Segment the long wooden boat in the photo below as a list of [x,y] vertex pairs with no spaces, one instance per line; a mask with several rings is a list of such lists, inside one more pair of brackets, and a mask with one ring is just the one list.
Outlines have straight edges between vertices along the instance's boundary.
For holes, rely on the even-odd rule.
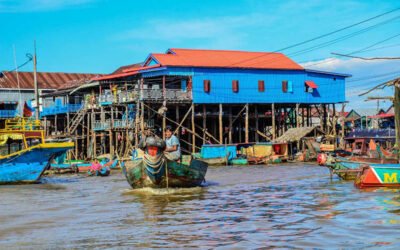
[[400,166],[375,165],[376,166],[366,166],[362,168],[360,172],[357,176],[355,182],[355,186],[359,188],[382,187],[391,187],[400,188]]
[[[0,184],[33,183],[38,182],[41,176],[49,165],[49,163],[53,158],[66,152],[74,146],[74,142],[53,142],[47,143],[44,138],[44,131],[40,129],[40,121],[19,118],[15,119],[6,120],[5,128],[0,130],[0,146],[6,146],[7,153],[0,155]],[[17,149],[12,150],[11,145],[18,145]]]
[[194,159],[190,163],[190,165],[184,164],[180,162],[168,160],[163,153],[163,147],[159,140],[152,137],[146,139],[143,158],[137,158],[122,165],[123,172],[128,182],[133,189],[147,187],[156,188],[179,187],[193,187],[200,186],[205,180],[205,176],[207,171],[208,165],[206,162]]
[[356,162],[369,163],[386,164],[393,164],[398,163],[398,160],[393,158],[375,158],[359,156],[351,156],[347,158],[348,160]]
[[367,162],[350,161],[345,158],[341,157],[337,157],[334,163],[325,165],[327,166],[331,169],[334,174],[338,175],[341,179],[346,180],[355,180],[358,174],[361,170],[360,167],[361,167],[366,164],[370,165],[371,166],[379,166],[396,167],[400,167],[400,164],[394,163],[387,163],[383,164],[370,162],[366,163]]

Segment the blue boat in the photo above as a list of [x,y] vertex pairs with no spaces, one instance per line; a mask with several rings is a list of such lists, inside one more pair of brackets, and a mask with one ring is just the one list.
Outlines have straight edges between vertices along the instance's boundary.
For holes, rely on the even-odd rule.
[[40,129],[40,121],[34,120],[28,120],[21,118],[9,120],[6,121],[5,129],[0,129],[0,149],[1,153],[0,158],[0,184],[33,183],[38,182],[43,173],[49,165],[50,161],[59,155],[63,154],[74,146],[74,142],[45,142],[44,137],[44,131]]
[[346,180],[355,180],[363,165],[376,166],[382,166],[389,167],[400,168],[400,164],[394,163],[396,164],[390,163],[385,164],[375,163],[369,163],[363,162],[349,161],[344,159],[346,158],[338,157],[335,163],[328,166],[332,169],[333,173],[337,174],[341,179]]

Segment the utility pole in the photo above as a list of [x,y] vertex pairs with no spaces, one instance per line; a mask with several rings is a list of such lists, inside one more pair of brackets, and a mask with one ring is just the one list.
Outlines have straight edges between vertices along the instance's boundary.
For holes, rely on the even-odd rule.
[[33,68],[34,84],[34,92],[36,105],[35,110],[36,108],[35,117],[38,121],[39,119],[40,106],[39,103],[39,94],[37,80],[37,65],[36,48],[36,42],[34,39],[34,49],[33,62],[34,70]]

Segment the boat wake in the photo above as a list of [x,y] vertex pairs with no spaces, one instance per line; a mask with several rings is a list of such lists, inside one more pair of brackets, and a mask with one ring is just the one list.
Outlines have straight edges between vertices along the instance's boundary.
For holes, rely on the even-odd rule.
[[163,195],[188,194],[202,193],[203,189],[202,187],[184,188],[156,188],[144,187],[146,188],[134,189],[126,189],[121,192],[125,195],[136,194],[144,194],[159,195]]

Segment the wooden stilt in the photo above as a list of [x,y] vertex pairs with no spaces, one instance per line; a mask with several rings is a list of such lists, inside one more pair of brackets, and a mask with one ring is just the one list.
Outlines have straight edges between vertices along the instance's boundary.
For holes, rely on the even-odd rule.
[[296,128],[299,128],[300,127],[299,114],[299,108],[300,104],[298,103],[296,103],[295,113],[296,123]]
[[207,125],[206,121],[207,117],[206,112],[206,106],[204,103],[202,106],[203,111],[202,109],[203,123],[202,125],[203,129],[203,144],[206,144],[206,137],[207,127],[206,123]]
[[[164,99],[163,105],[167,106],[166,105],[166,79],[165,74],[162,79],[163,95],[163,101]],[[163,113],[162,122],[162,131],[164,131],[166,126],[166,112]],[[165,133],[161,133],[163,134],[163,138],[165,141]]]
[[275,140],[276,136],[276,129],[275,116],[276,118],[275,113],[275,105],[273,102],[271,106],[271,110],[272,126],[271,124],[272,130],[272,139]]
[[195,127],[195,107],[193,103],[192,103],[191,107],[192,111],[191,122],[193,134],[192,132],[192,153],[195,153],[196,149],[196,142],[195,138],[196,140],[195,132],[196,134]]
[[222,117],[223,113],[223,109],[222,104],[219,104],[219,124],[218,122],[219,126],[219,140],[221,143],[221,144],[225,143],[223,141],[223,121]]
[[229,133],[228,138],[229,136],[228,140],[229,144],[232,144],[233,143],[232,138],[233,123],[232,118],[232,107],[233,106],[229,105]]
[[249,141],[249,104],[246,104],[245,123],[245,143],[248,143]]
[[259,123],[258,110],[258,106],[259,105],[255,104],[254,112],[256,113],[254,114],[255,120],[255,141],[258,142],[259,142],[259,133],[258,135],[259,129]]

